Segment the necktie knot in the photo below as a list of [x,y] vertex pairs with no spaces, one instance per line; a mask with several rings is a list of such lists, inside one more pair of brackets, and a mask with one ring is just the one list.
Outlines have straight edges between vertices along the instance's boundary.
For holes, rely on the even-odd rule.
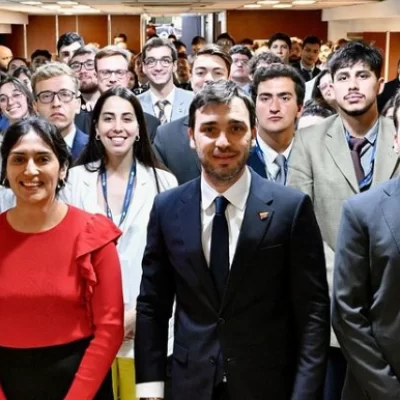
[[224,214],[229,203],[229,202],[226,198],[222,196],[219,196],[215,198],[215,214],[218,215],[224,215]]
[[165,111],[165,107],[169,104],[169,101],[167,100],[160,100],[156,103],[157,105],[160,110],[161,111]]
[[282,154],[278,154],[276,157],[274,162],[281,168],[285,166],[286,164],[286,157]]
[[362,149],[368,142],[366,138],[357,138],[351,137],[349,143],[350,150],[354,151],[359,154],[361,154],[360,153]]

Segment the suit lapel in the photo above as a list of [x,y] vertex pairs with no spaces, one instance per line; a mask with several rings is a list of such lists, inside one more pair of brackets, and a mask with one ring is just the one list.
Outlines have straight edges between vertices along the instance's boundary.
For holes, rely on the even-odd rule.
[[[95,212],[105,214],[104,210],[102,210],[99,206],[98,196],[97,185],[99,174],[98,172],[91,172],[84,170],[82,172],[82,178],[87,189],[84,193],[82,200],[83,208],[85,210],[99,210]],[[97,163],[93,166],[96,166],[100,163]]]
[[182,125],[182,134],[181,136],[182,140],[181,144],[183,149],[187,148],[189,152],[190,151],[194,151],[194,158],[197,170],[201,173],[201,164],[199,159],[197,155],[197,152],[190,147],[190,141],[188,133],[189,119],[187,115]]
[[381,204],[381,208],[383,215],[395,241],[396,242],[398,251],[400,252],[400,224],[398,223],[398,219],[400,211],[400,178],[396,178],[396,183],[391,191],[385,192],[388,196]]
[[205,291],[215,310],[219,309],[219,301],[217,292],[204,256],[202,244],[202,228],[200,211],[201,205],[200,177],[189,184],[181,198],[182,203],[178,209],[179,226],[182,228],[182,238],[187,256],[190,264],[194,270],[197,277],[201,284],[202,289]]
[[[355,193],[359,193],[359,188],[355,172],[348,145],[345,137],[343,125],[340,117],[337,117],[328,131],[326,135],[326,146],[334,161],[338,168],[344,176]],[[325,172],[329,174],[329,171]]]
[[394,136],[394,128],[391,122],[381,118],[379,120],[379,126],[376,147],[377,145],[372,185],[377,185],[391,179],[399,162],[399,159],[393,148]]
[[174,98],[173,102],[172,107],[171,121],[178,119],[184,116],[185,112],[184,101],[183,102],[181,98],[180,100],[180,92],[179,88],[175,88]]
[[247,164],[248,165],[263,178],[267,178],[265,165],[262,163],[257,154],[255,147],[253,147],[250,153]]
[[[249,195],[247,200],[245,213],[238,240],[236,250],[231,267],[227,288],[221,306],[221,311],[226,307],[234,294],[237,287],[241,282],[246,271],[246,267],[256,251],[265,235],[273,217],[274,211],[271,205],[273,201],[272,193],[267,193],[265,190],[266,182],[254,172],[251,171],[252,181]],[[270,184],[272,189],[274,184]]]

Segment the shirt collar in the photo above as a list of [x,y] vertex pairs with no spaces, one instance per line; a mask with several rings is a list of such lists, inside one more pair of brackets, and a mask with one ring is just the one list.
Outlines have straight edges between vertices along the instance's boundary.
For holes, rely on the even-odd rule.
[[312,72],[314,71],[315,65],[310,68],[311,67],[308,67],[304,66],[304,65],[300,59],[300,63],[301,69]]
[[201,180],[201,206],[203,211],[207,210],[213,203],[216,197],[223,195],[231,204],[242,211],[244,210],[247,200],[248,195],[250,190],[251,178],[251,174],[246,166],[244,172],[237,182],[234,184],[223,193],[221,194],[219,193],[207,183],[202,173]]
[[74,148],[73,147],[73,143],[76,135],[76,129],[73,130],[73,131],[68,134],[64,138],[64,140],[69,148],[70,149]]
[[[164,100],[168,100],[168,101],[171,106],[174,102],[175,90],[175,85],[170,92],[166,97]],[[155,96],[151,89],[149,90],[153,107],[155,107],[157,102],[160,100],[160,99]]]
[[[276,158],[279,154],[266,143],[264,142],[258,133],[257,134],[257,141],[265,158],[266,163],[269,164],[275,163],[274,162]],[[293,145],[293,138],[291,142],[289,145],[286,150],[282,153],[281,154],[285,156],[286,160],[288,159]]]
[[[371,145],[374,145],[376,139],[378,134],[379,126],[379,118],[378,118],[374,125],[371,128],[364,137]],[[351,136],[349,132],[347,131],[345,127],[344,126],[344,130],[347,138],[350,138]]]

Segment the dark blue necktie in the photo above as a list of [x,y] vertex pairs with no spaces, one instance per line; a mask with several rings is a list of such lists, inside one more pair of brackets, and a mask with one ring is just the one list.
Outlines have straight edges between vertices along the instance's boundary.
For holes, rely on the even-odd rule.
[[215,215],[213,220],[211,240],[210,261],[210,268],[212,276],[221,300],[222,299],[229,274],[229,236],[228,225],[225,214],[225,211],[229,202],[225,197],[220,196],[215,199]]

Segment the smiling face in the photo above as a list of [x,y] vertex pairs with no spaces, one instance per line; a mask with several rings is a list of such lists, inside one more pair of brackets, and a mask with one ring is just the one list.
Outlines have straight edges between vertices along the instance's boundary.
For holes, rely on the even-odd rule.
[[6,116],[11,124],[19,120],[20,120],[28,115],[28,108],[27,99],[25,95],[12,83],[5,83],[0,89],[0,107],[2,114]]
[[17,199],[17,203],[27,203],[31,204],[46,203],[54,199],[59,180],[64,180],[66,175],[66,168],[61,168],[57,158],[49,145],[32,129],[17,142],[11,150],[6,162],[6,177],[9,182],[10,187]]
[[250,114],[243,100],[235,96],[229,104],[210,104],[202,107],[196,111],[195,124],[194,129],[190,128],[189,129],[191,147],[197,151],[203,170],[204,175],[207,180],[215,185],[221,185],[232,184],[238,180],[243,173],[249,154],[252,140],[255,136],[255,128],[250,128]]
[[104,103],[96,127],[96,133],[104,147],[108,157],[124,157],[128,154],[133,154],[133,147],[136,139],[139,133],[139,128],[134,109],[130,102],[118,96],[111,96]]
[[[175,73],[177,68],[176,64],[173,60],[170,47],[162,46],[150,49],[146,51],[146,55],[143,66],[143,72],[147,77],[151,85],[162,87],[168,84],[172,81],[173,77],[173,73]],[[154,65],[152,65],[152,61],[156,61]]]

